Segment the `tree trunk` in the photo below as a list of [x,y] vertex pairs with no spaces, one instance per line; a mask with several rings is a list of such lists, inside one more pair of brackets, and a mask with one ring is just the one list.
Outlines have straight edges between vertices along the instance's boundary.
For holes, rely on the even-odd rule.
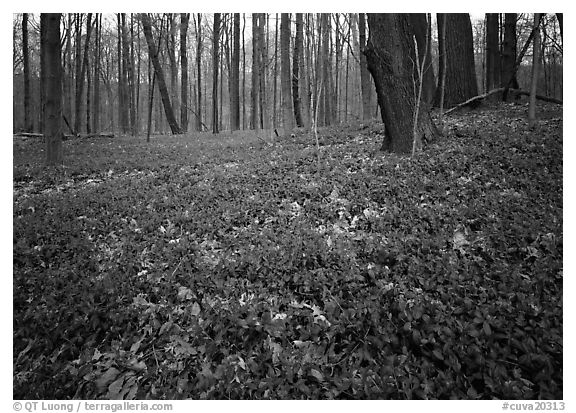
[[[132,136],[135,136],[137,131],[136,118],[136,105],[135,90],[134,67],[134,63],[133,42],[130,42],[128,35],[128,30],[125,19],[125,14],[122,21],[123,25],[122,29],[123,35],[123,51],[125,63],[126,81],[125,95],[127,96],[129,119],[129,129]],[[133,17],[130,13],[131,26],[130,30],[132,38],[133,36],[132,23]]]
[[240,67],[240,13],[234,13],[233,20],[233,41],[231,69],[230,77],[231,81],[230,101],[231,123],[231,130],[240,130],[240,79],[239,81],[240,73],[239,71]]
[[260,92],[259,94],[260,78],[260,59],[261,55],[258,50],[259,44],[259,31],[258,29],[259,13],[252,13],[252,46],[253,50],[252,69],[251,102],[252,111],[251,112],[251,128],[256,130],[260,129],[259,114],[260,114],[259,107],[259,100]]
[[181,109],[180,114],[182,131],[186,133],[188,126],[188,68],[187,45],[187,34],[189,19],[189,13],[181,13],[180,42],[181,82]]
[[76,36],[75,43],[75,90],[74,113],[74,125],[75,133],[79,133],[81,117],[81,113],[83,78],[81,74],[82,66],[82,51],[81,47],[82,31],[82,13],[75,13]]
[[197,75],[197,107],[196,126],[196,130],[202,131],[202,77],[202,59],[201,59],[203,44],[202,40],[201,19],[202,16],[201,13],[197,13],[197,49],[196,53]]
[[292,96],[291,81],[290,56],[290,14],[286,13],[281,13],[280,32],[280,42],[281,76],[281,96],[282,118],[282,124],[286,132],[291,131],[294,127],[294,112]]
[[259,33],[258,37],[259,43],[258,49],[260,56],[259,60],[260,66],[260,74],[259,78],[260,82],[259,93],[260,117],[260,126],[263,130],[269,128],[267,96],[266,81],[267,76],[266,72],[267,66],[267,50],[265,38],[265,28],[266,14],[261,12],[260,16],[258,29]]
[[563,13],[556,13],[556,15],[559,25],[561,37],[561,38],[563,42]]
[[540,32],[539,28],[541,16],[541,13],[534,13],[534,28],[535,32],[534,37],[532,63],[531,84],[529,102],[528,119],[530,128],[534,128],[536,125],[536,99],[540,59]]
[[45,138],[46,148],[46,165],[51,166],[61,164],[63,159],[62,140],[62,91],[60,25],[60,13],[43,14],[41,16],[41,52],[43,63],[41,69],[44,74],[45,81],[44,85],[45,107],[45,123],[43,133]]
[[372,119],[373,115],[373,109],[371,105],[374,85],[368,70],[366,55],[363,53],[366,46],[366,32],[365,13],[359,13],[359,27],[360,57],[360,72],[361,82],[362,104],[362,118],[365,120]]
[[32,132],[32,128],[30,112],[30,75],[29,60],[28,37],[28,13],[23,13],[22,22],[22,49],[23,57],[24,79],[24,131],[27,132]]
[[213,77],[212,100],[212,107],[213,111],[212,122],[212,132],[215,134],[219,133],[218,114],[218,89],[219,67],[219,57],[220,35],[220,31],[221,17],[220,13],[214,13],[213,34]]
[[[517,13],[505,13],[504,32],[504,39],[502,51],[502,65],[501,86],[505,88],[510,87],[518,90],[519,86],[514,68],[514,64],[516,59],[517,51],[516,25],[517,17]],[[511,79],[511,83],[509,86],[508,83]]]
[[294,116],[297,127],[303,127],[304,125],[301,107],[300,90],[300,70],[302,57],[303,43],[303,18],[302,13],[296,13],[296,36],[294,46],[292,80],[292,89],[294,109]]
[[431,40],[428,36],[428,21],[425,13],[412,13],[410,16],[410,20],[416,39],[418,47],[418,62],[421,68],[424,61],[424,67],[422,77],[423,81],[422,86],[422,100],[428,104],[432,104],[434,97],[436,86],[436,84],[432,62],[431,45]]
[[170,97],[175,114],[179,112],[178,91],[178,67],[176,57],[176,36],[177,28],[176,13],[168,13],[169,29],[169,34],[166,38],[167,52],[170,68]]
[[246,64],[245,41],[245,34],[246,20],[244,12],[242,15],[243,22],[242,29],[242,90],[242,129],[246,129]]
[[278,98],[277,100],[278,90],[277,86],[278,74],[278,44],[279,22],[278,13],[275,13],[275,41],[274,58],[273,81],[273,128],[276,128],[278,119],[277,110],[277,106]]
[[[446,62],[445,85],[445,106],[450,107],[465,101],[478,94],[478,89],[475,71],[472,28],[469,15],[464,13],[461,14],[453,13],[447,14],[438,14],[437,18],[439,30],[443,30],[443,25],[446,24],[446,32],[445,45],[438,45],[446,48],[446,55],[440,55],[440,71]],[[435,105],[439,107],[439,89],[437,89],[435,99]]]
[[79,77],[76,82],[77,86],[76,95],[76,112],[74,129],[76,133],[80,133],[81,129],[81,118],[82,120],[81,111],[82,106],[81,103],[84,87],[84,80],[86,75],[88,63],[88,57],[92,23],[92,14],[88,13],[87,17],[86,28],[86,37],[84,46],[84,50]]
[[489,91],[500,86],[501,63],[499,45],[499,28],[498,13],[486,13],[486,89]]
[[97,13],[96,17],[95,34],[95,40],[94,71],[94,90],[93,113],[93,125],[92,129],[96,132],[100,132],[100,60],[101,38],[102,34],[101,25],[102,15]]
[[123,34],[122,26],[123,14],[118,12],[117,17],[117,31],[118,39],[117,43],[118,67],[118,119],[119,127],[122,133],[128,133],[129,126],[128,123],[128,98],[126,92],[126,67],[124,57],[122,42]]
[[368,14],[368,23],[370,30],[370,35],[365,51],[369,70],[376,84],[376,91],[383,121],[387,132],[382,145],[382,150],[406,154],[412,152],[414,137],[418,144],[425,140],[430,141],[437,137],[438,133],[431,119],[428,108],[424,108],[420,112],[416,129],[416,138],[413,134],[415,106],[416,100],[414,94],[414,64],[416,57],[414,48],[413,37],[408,14]]
[[170,127],[172,134],[177,134],[181,133],[180,128],[176,119],[171,105],[168,91],[165,80],[164,74],[158,58],[158,52],[153,40],[152,34],[150,17],[146,14],[142,12],[141,19],[144,33],[147,43],[150,57],[152,61],[156,78],[161,96],[166,118]]

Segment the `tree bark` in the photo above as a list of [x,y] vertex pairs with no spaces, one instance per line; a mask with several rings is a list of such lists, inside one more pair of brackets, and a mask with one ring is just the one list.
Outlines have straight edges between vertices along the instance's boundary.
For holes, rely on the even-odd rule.
[[178,90],[178,66],[176,58],[176,42],[177,22],[175,13],[168,13],[169,29],[169,34],[166,38],[167,52],[170,68],[170,96],[173,108],[175,113],[179,113]]
[[258,50],[259,46],[259,31],[258,29],[259,13],[252,13],[252,46],[253,50],[252,69],[251,102],[251,128],[256,130],[260,129],[259,114],[260,114],[259,105],[259,100],[260,92],[259,94],[260,80],[260,59],[261,55]]
[[87,17],[86,28],[86,37],[84,46],[84,50],[79,77],[76,82],[77,86],[76,95],[76,106],[75,108],[76,112],[74,129],[76,133],[80,133],[81,127],[81,107],[82,109],[81,101],[84,89],[84,80],[86,75],[88,63],[88,57],[92,23],[92,14],[88,13]]
[[231,82],[230,104],[231,118],[231,130],[240,130],[240,124],[240,71],[240,13],[234,13],[233,20],[233,40],[231,70],[230,76]]
[[82,66],[82,50],[81,46],[82,32],[82,13],[76,13],[75,16],[75,87],[74,114],[74,125],[75,133],[79,133],[81,113],[83,78],[81,74]]
[[282,124],[286,132],[291,131],[294,127],[294,112],[292,96],[290,60],[290,15],[287,13],[281,13],[280,32],[280,48],[281,70],[281,96],[282,118]]
[[30,100],[30,77],[29,58],[28,35],[28,13],[23,13],[22,22],[22,48],[23,58],[24,80],[24,131],[27,132],[32,132]]
[[46,165],[51,166],[61,164],[63,159],[62,140],[62,91],[60,25],[60,13],[54,13],[44,14],[41,14],[41,52],[43,63],[41,69],[45,76],[44,90],[45,102],[45,121],[43,133],[45,137],[46,151]]
[[509,87],[518,90],[519,86],[514,68],[517,52],[517,44],[516,29],[517,13],[505,13],[504,30],[504,40],[502,50],[502,65],[501,86],[505,88]]
[[[445,47],[446,51],[445,55],[440,54],[440,71],[442,71],[446,62],[445,85],[445,106],[451,107],[468,99],[477,95],[478,91],[477,81],[475,71],[472,28],[469,15],[464,13],[460,14],[452,13],[447,14],[437,14],[438,30],[442,30],[445,23],[446,36],[444,41],[446,45],[438,43],[440,48]],[[439,107],[440,94],[437,88],[435,99],[435,105]]]
[[499,45],[499,28],[498,13],[486,13],[486,87],[487,91],[494,89],[500,85],[501,63]]
[[563,39],[563,13],[556,13],[556,16],[558,20],[560,31],[562,41]]
[[536,99],[540,59],[540,32],[539,28],[541,16],[541,13],[534,13],[534,31],[535,29],[533,48],[532,64],[531,83],[528,115],[529,127],[532,128],[536,125]]
[[100,61],[101,39],[102,34],[101,31],[101,21],[102,17],[101,13],[96,15],[95,36],[95,42],[94,69],[94,90],[93,113],[93,124],[92,129],[96,132],[100,132]]
[[413,32],[410,25],[408,14],[368,14],[368,21],[370,34],[365,51],[369,70],[375,82],[377,95],[382,117],[387,132],[383,141],[382,150],[398,153],[408,154],[412,152],[414,137],[418,145],[425,140],[431,141],[439,135],[431,119],[428,108],[422,108],[419,114],[416,129],[416,136],[413,135],[414,119],[416,100],[414,94],[414,64],[416,57],[413,40]]
[[180,42],[181,82],[181,98],[180,125],[183,132],[186,132],[188,128],[188,69],[187,44],[187,35],[189,19],[189,13],[181,13]]
[[368,70],[366,56],[363,52],[366,46],[366,32],[365,13],[359,13],[359,27],[360,57],[360,72],[361,82],[362,104],[362,119],[367,120],[373,118],[373,109],[371,104],[374,85]]
[[161,96],[166,118],[170,127],[172,134],[177,134],[182,133],[174,114],[165,80],[164,74],[158,58],[158,52],[153,40],[152,34],[150,17],[146,14],[142,12],[141,19],[144,33],[147,43],[150,57],[152,61],[156,78]]
[[300,70],[302,57],[303,43],[303,18],[302,13],[296,13],[296,36],[294,44],[292,79],[292,88],[294,111],[294,116],[297,127],[303,127],[304,125],[301,107],[300,90]]
[[202,131],[202,111],[203,113],[202,106],[202,60],[201,58],[203,46],[202,37],[201,20],[202,16],[201,13],[197,13],[197,49],[196,53],[197,75],[197,104],[196,127],[196,131]]
[[212,132],[215,134],[219,133],[218,112],[218,89],[219,67],[219,57],[220,35],[220,31],[221,17],[220,13],[214,13],[213,34],[213,77],[212,100]]
[[418,47],[418,63],[421,68],[424,61],[424,67],[422,77],[422,100],[428,104],[432,104],[434,97],[436,86],[436,84],[432,62],[431,45],[431,40],[428,36],[428,21],[425,13],[410,13],[410,20],[416,39]]

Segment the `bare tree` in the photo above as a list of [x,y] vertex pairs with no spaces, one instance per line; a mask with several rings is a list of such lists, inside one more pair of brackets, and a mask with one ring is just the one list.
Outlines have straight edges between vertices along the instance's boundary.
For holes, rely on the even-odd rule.
[[281,76],[281,101],[283,126],[286,131],[291,131],[294,127],[294,111],[292,97],[290,59],[290,15],[286,13],[281,13],[280,32]]
[[180,125],[183,132],[186,132],[188,128],[188,69],[187,44],[187,33],[190,14],[188,13],[181,13],[180,40],[180,52],[181,74],[181,98]]
[[197,105],[196,124],[196,128],[198,131],[202,131],[202,66],[202,52],[203,48],[202,29],[202,14],[197,12],[196,37],[197,43],[196,54],[197,76]]
[[[501,86],[505,88],[510,87],[516,90],[519,86],[514,68],[517,52],[517,42],[516,31],[517,13],[506,13],[504,23],[504,41],[502,47],[502,72],[501,79],[502,83]],[[505,95],[503,99],[507,99]]]
[[[440,31],[445,30],[446,35],[443,44],[438,43],[440,48],[445,47],[446,53],[440,55],[440,76],[443,76],[442,70],[446,67],[445,78],[445,105],[450,107],[465,101],[477,95],[478,91],[474,60],[472,28],[469,15],[465,13],[437,14],[438,28]],[[436,106],[439,106],[440,92],[437,87],[435,99]]]
[[166,118],[170,127],[172,134],[177,134],[182,133],[174,114],[165,80],[164,73],[158,58],[158,51],[153,40],[150,17],[146,13],[142,13],[140,16],[145,37],[148,45],[149,55],[154,67],[154,70],[161,96]]
[[373,118],[373,109],[371,105],[374,86],[368,70],[366,56],[363,52],[366,46],[366,32],[365,13],[359,13],[359,38],[361,54],[360,55],[361,84],[363,113],[363,119],[367,120]]
[[259,52],[260,36],[258,30],[260,14],[256,13],[252,13],[252,47],[253,51],[252,66],[251,106],[251,129],[260,129],[260,86],[260,71],[261,67],[260,63],[261,55]]
[[534,37],[532,61],[531,86],[530,90],[528,115],[529,125],[530,129],[536,127],[536,99],[539,71],[541,46],[540,43],[540,32],[539,27],[542,14],[540,13],[534,13],[534,28],[535,32]]
[[296,34],[294,46],[292,73],[292,88],[294,111],[294,117],[296,122],[296,126],[300,127],[304,126],[301,107],[300,88],[301,81],[300,80],[300,72],[303,47],[303,18],[302,13],[296,13]]
[[489,91],[499,86],[500,84],[501,65],[499,43],[499,21],[497,13],[486,13],[486,89]]
[[221,13],[214,13],[213,34],[213,78],[212,101],[212,133],[219,133],[218,104],[218,89],[219,67],[219,55],[220,37]]
[[[374,79],[381,113],[386,129],[386,133],[381,150],[399,153],[412,153],[414,137],[413,131],[416,102],[414,94],[414,63],[417,59],[413,39],[414,34],[411,28],[408,14],[396,13],[392,14],[368,14],[368,21],[370,34],[365,51],[369,70]],[[424,140],[434,140],[438,134],[427,107],[420,111],[417,121],[416,132],[417,145]]]
[[30,75],[29,58],[28,35],[28,13],[23,13],[22,20],[22,50],[23,58],[24,80],[24,128],[25,132],[31,132],[32,130],[31,118],[30,87]]
[[47,14],[41,13],[41,50],[42,62],[41,69],[45,81],[43,85],[43,93],[45,97],[44,116],[45,121],[43,133],[45,138],[46,150],[46,165],[51,166],[61,164],[63,159],[62,140],[62,79],[60,25],[61,13],[51,13]]
[[236,130],[240,129],[240,83],[239,79],[240,75],[239,71],[240,67],[240,13],[234,13],[233,20],[233,45],[230,78],[231,87],[230,96],[231,126],[231,130]]

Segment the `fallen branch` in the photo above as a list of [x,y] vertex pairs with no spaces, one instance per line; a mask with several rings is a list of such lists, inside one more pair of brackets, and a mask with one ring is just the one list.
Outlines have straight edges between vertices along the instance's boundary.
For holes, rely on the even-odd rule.
[[[475,103],[479,103],[487,97],[499,93],[503,93],[505,90],[505,88],[498,88],[490,91],[482,95],[479,95],[469,99],[465,102],[461,103],[445,112],[444,111],[444,115],[447,115],[463,107],[471,105]],[[536,99],[551,103],[563,104],[563,101],[555,98],[540,95],[536,95]],[[529,96],[529,92],[518,89],[508,89],[513,94],[520,95]]]
[[21,137],[28,137],[39,138],[43,138],[43,134],[37,133],[19,132],[20,133],[15,133],[14,136]]

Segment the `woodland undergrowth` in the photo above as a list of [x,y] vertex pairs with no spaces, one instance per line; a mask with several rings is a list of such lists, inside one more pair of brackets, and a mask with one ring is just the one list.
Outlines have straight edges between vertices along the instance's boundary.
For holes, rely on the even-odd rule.
[[142,137],[74,139],[64,142],[65,165],[54,170],[43,169],[43,144],[37,139],[14,138],[13,259],[13,396],[17,399],[487,399],[563,399],[563,353],[562,112],[553,106],[541,105],[538,129],[528,129],[525,105],[500,104],[490,108],[448,117],[444,137],[412,158],[379,152],[383,125],[374,123],[319,129],[319,146],[312,135],[299,131],[293,137],[279,138],[251,133],[154,136],[148,145]]

